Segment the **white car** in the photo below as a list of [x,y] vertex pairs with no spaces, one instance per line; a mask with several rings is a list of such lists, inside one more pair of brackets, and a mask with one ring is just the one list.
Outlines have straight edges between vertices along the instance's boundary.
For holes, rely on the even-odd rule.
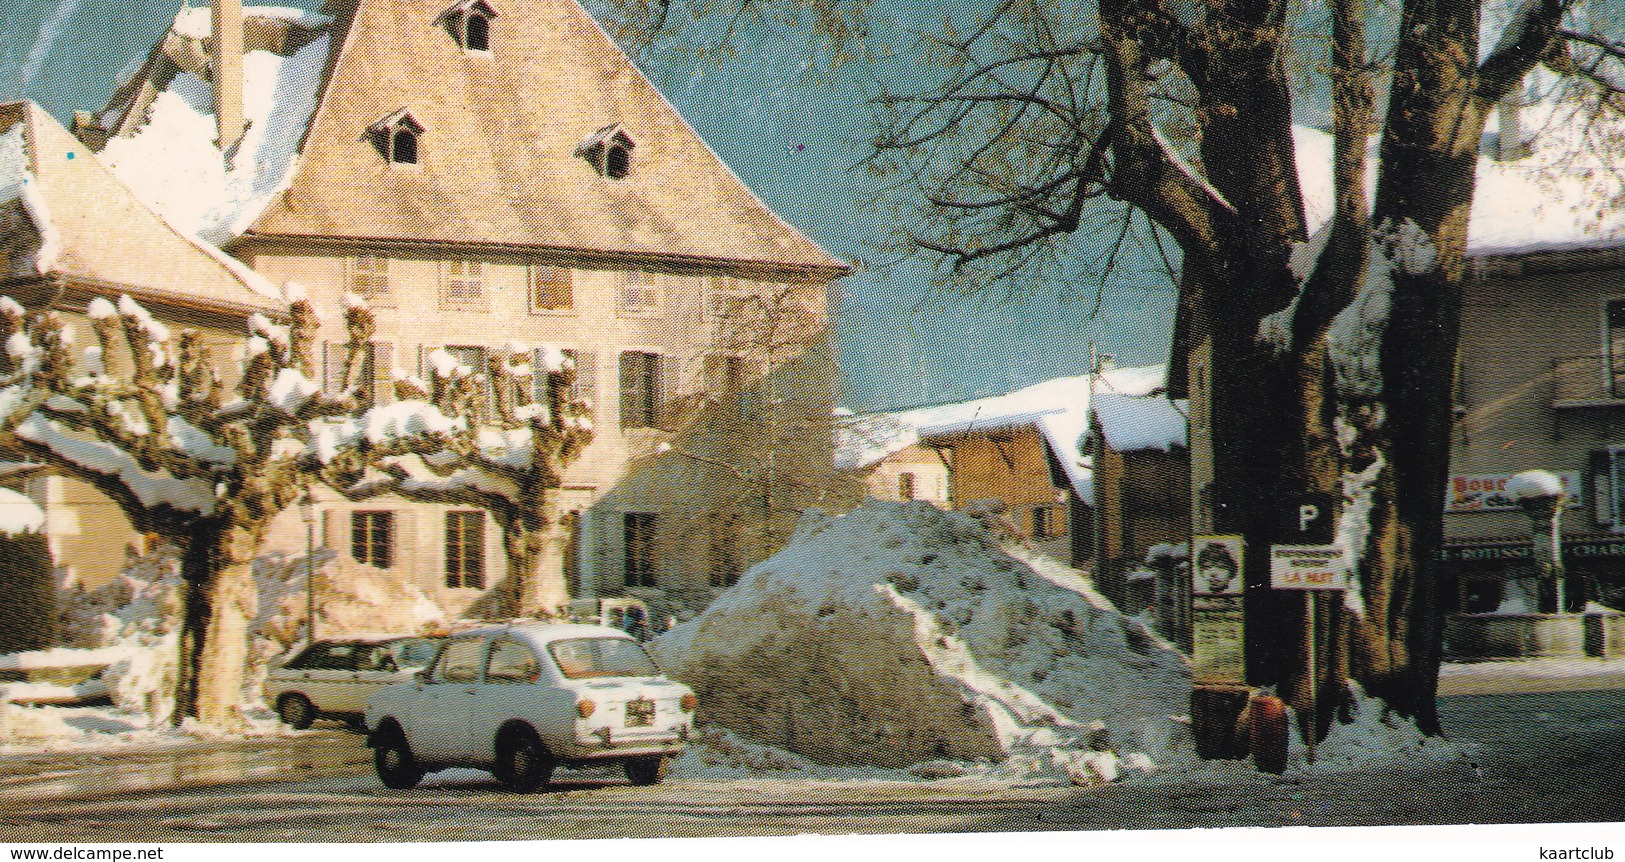
[[318,640],[287,662],[270,670],[265,685],[267,701],[273,704],[282,720],[296,729],[305,729],[319,716],[359,721],[368,698],[381,688],[410,679],[415,672],[429,665],[442,641],[437,638],[401,637],[385,639]]
[[595,625],[523,623],[472,631],[449,637],[432,664],[409,682],[379,690],[367,703],[365,718],[378,775],[388,788],[413,788],[426,772],[459,766],[487,769],[511,789],[524,793],[546,786],[555,767],[621,763],[630,782],[647,786],[663,779],[669,759],[680,754],[692,730],[697,697],[686,685],[665,678],[639,642],[622,631]]

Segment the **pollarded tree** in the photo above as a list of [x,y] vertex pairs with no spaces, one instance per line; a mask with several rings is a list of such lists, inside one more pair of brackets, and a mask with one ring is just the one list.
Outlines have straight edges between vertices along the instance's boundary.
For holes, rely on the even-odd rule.
[[[1320,601],[1319,678],[1306,678],[1303,611],[1268,590],[1268,554],[1247,555],[1248,680],[1276,685],[1301,714],[1317,689],[1322,734],[1351,677],[1429,731],[1438,731],[1435,701],[1442,610],[1437,559],[1452,420],[1451,398],[1476,170],[1487,117],[1539,65],[1571,83],[1580,118],[1618,115],[1625,76],[1618,7],[1596,0],[1327,0],[1315,4],[1282,0],[994,0],[911,47],[914,62],[882,61],[880,71],[907,70],[878,101],[883,118],[872,165],[911,210],[904,229],[909,243],[973,286],[1031,273],[1045,265],[1073,266],[1087,254],[1114,261],[1149,223],[1178,277],[1175,390],[1188,388],[1211,439],[1211,483],[1199,497],[1198,530],[1240,534],[1258,551],[1291,537],[1279,504],[1314,492],[1345,499],[1337,537],[1357,563],[1355,588],[1340,602]],[[1311,238],[1297,166],[1293,103],[1329,93],[1335,199],[1330,228]],[[837,40],[863,31],[866,2],[784,2]],[[673,20],[668,0],[629,4],[658,22]],[[762,4],[739,4],[738,13],[762,14]]]
[[[176,335],[131,298],[92,300],[87,311],[97,343],[75,357],[71,330],[52,312],[27,313],[11,299],[0,299],[0,333],[8,349],[0,373],[0,452],[10,459],[36,462],[95,487],[118,505],[136,530],[155,534],[182,550],[181,574],[187,586],[180,637],[175,722],[191,717],[218,727],[238,721],[250,621],[257,601],[251,567],[269,523],[302,493],[301,455],[311,420],[357,410],[355,391],[325,392],[313,380],[312,348],[319,319],[303,291],[290,286],[288,323],[281,326],[258,314],[251,319],[241,378],[233,392],[225,387],[199,332],[185,329]],[[392,415],[415,411],[423,417],[407,424],[419,429],[449,423],[427,404],[389,406]],[[351,365],[365,345],[351,342]]]
[[[398,434],[380,434],[355,421],[338,421],[318,428],[311,464],[328,486],[354,501],[392,494],[419,502],[476,507],[490,513],[502,530],[507,574],[469,613],[477,616],[500,617],[554,614],[571,598],[559,557],[546,551],[558,523],[557,496],[565,472],[593,439],[593,426],[586,403],[575,394],[575,362],[559,350],[511,344],[487,353],[485,369],[472,368],[441,348],[430,355],[431,382],[395,372],[396,397],[408,402],[430,401],[442,414],[454,418],[454,424],[427,431],[407,428]],[[348,315],[365,314],[361,300],[351,296]]]

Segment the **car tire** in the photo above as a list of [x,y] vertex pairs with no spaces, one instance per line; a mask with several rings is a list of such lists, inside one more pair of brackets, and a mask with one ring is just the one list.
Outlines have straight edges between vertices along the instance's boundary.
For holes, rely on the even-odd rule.
[[399,790],[411,789],[417,785],[425,771],[419,766],[403,733],[398,727],[388,726],[374,734],[371,743],[374,749],[374,760],[376,771],[381,781],[387,788]]
[[527,728],[504,732],[497,741],[494,774],[508,789],[520,793],[529,793],[545,788],[549,782],[555,765],[553,758],[533,731]]
[[302,694],[287,694],[279,698],[277,704],[277,711],[281,720],[292,728],[301,730],[309,728],[313,723],[317,715],[317,710],[310,700]]
[[665,777],[668,771],[669,759],[662,757],[649,757],[629,760],[625,763],[624,768],[627,779],[635,786],[647,786],[660,783]]

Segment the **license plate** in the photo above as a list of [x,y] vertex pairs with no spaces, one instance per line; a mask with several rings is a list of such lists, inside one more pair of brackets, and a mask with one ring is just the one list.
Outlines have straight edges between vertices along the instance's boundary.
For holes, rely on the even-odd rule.
[[655,717],[655,701],[648,699],[635,699],[627,702],[625,716],[625,725],[629,727],[644,727],[652,725]]

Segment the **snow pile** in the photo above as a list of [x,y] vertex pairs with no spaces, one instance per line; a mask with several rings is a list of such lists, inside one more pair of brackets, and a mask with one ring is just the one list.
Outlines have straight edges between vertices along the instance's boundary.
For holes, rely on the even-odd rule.
[[[217,134],[211,83],[193,72],[179,73],[153,101],[140,128],[128,137],[112,137],[100,156],[104,164],[144,202],[181,233],[212,245],[243,232],[288,183],[297,167],[297,149],[316,105],[317,90],[331,40],[325,33],[287,57],[263,50],[244,53],[243,108],[248,124],[242,140],[232,152],[224,155],[215,145]],[[197,28],[208,29],[207,9],[183,10],[175,25],[176,34],[196,38]],[[285,17],[296,10],[251,7],[244,10],[245,17]],[[314,27],[324,23],[319,17],[300,12],[296,25]]]
[[100,675],[113,705],[121,711],[144,716],[143,724],[157,725],[167,721],[173,709],[173,692],[176,670],[177,642],[183,590],[177,554],[171,546],[162,546],[150,554],[131,553],[123,572],[96,590],[68,589],[60,598],[60,630],[65,644],[119,655]]
[[1423,734],[1410,719],[1402,718],[1379,699],[1365,695],[1357,682],[1349,681],[1354,701],[1349,709],[1350,723],[1333,722],[1327,739],[1317,744],[1315,764],[1307,764],[1307,751],[1297,730],[1296,717],[1291,718],[1290,748],[1291,768],[1301,772],[1360,771],[1408,760],[1434,763],[1460,759],[1466,753],[1460,745]]
[[437,604],[417,585],[404,581],[399,573],[347,561],[344,565],[330,565],[317,571],[317,600],[319,604],[318,634],[323,637],[350,635],[406,635],[446,629],[452,616]]
[[1125,762],[1140,769],[1188,751],[1183,726],[1172,717],[1186,713],[1191,682],[1184,659],[1143,627],[1081,588],[1081,578],[1055,565],[1011,555],[976,518],[918,503],[869,502],[846,516],[807,515],[786,549],[754,568],[696,619],[679,626],[653,644],[665,667],[700,693],[703,720],[827,766],[903,768],[929,761],[997,760],[1028,772],[1064,775],[1085,783],[1116,778]]

